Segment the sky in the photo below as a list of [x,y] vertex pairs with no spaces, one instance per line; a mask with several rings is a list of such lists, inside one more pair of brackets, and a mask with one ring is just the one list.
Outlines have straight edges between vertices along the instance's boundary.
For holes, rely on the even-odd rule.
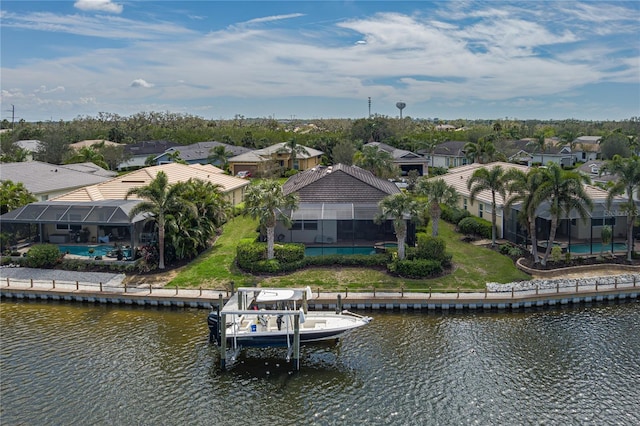
[[194,115],[208,119],[229,119],[239,115],[249,118],[301,119],[364,118],[372,114],[399,117],[398,101],[406,104],[401,115],[419,119],[535,119],[622,120],[640,116],[640,2],[504,1],[128,1],[124,0],[20,1],[2,0],[0,4],[1,70],[1,119],[34,121],[65,120],[106,112],[124,116],[153,111]]

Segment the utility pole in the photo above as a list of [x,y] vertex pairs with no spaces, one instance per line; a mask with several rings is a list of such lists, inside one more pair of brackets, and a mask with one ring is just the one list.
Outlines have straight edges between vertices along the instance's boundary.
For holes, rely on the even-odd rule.
[[369,119],[371,116],[371,97],[368,97],[368,105]]

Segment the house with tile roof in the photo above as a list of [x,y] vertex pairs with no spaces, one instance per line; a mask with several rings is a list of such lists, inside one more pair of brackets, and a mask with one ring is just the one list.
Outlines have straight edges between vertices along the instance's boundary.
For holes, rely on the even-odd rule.
[[293,169],[301,171],[310,169],[320,164],[323,152],[312,148],[300,145],[307,152],[297,153],[295,164],[293,164],[290,148],[286,146],[286,142],[281,142],[262,149],[254,150],[229,158],[228,162],[231,173],[234,175],[241,171],[248,171],[254,176],[258,176],[267,174],[275,168],[281,170]]
[[[614,198],[611,209],[607,207],[607,191],[592,185],[585,185],[584,189],[591,198],[594,206],[590,213],[586,223],[582,221],[577,213],[573,210],[566,218],[561,218],[556,237],[557,241],[561,242],[566,249],[574,249],[581,254],[592,253],[594,245],[600,241],[602,227],[606,225],[612,226],[614,239],[622,241],[626,238],[626,215],[621,207],[621,203],[625,201],[623,197]],[[448,185],[453,186],[460,195],[458,206],[468,211],[473,215],[490,221],[492,212],[492,195],[490,191],[482,191],[476,195],[475,200],[472,204],[467,183],[475,170],[484,167],[490,169],[496,166],[501,166],[504,170],[515,169],[527,172],[530,167],[511,163],[497,162],[486,164],[475,163],[450,169],[448,173],[430,179],[443,179]],[[505,212],[505,199],[496,193],[497,236],[518,243],[524,243],[528,238],[528,230],[523,228],[518,222],[519,204],[514,205],[510,211]],[[549,204],[545,202],[540,205],[536,212],[537,216],[536,225],[538,241],[546,241],[549,237],[551,222],[551,215],[549,211]]]
[[126,215],[141,200],[135,196],[126,197],[130,189],[148,185],[162,170],[167,176],[169,184],[188,181],[190,179],[197,179],[220,186],[223,193],[233,206],[243,201],[245,188],[250,183],[246,180],[224,174],[221,170],[211,165],[187,165],[172,163],[142,169],[70,191],[44,202],[35,203],[7,213],[0,218],[3,227],[12,224],[36,225],[38,238],[42,242],[47,241],[57,243],[86,242],[110,243],[117,241],[132,245],[149,242],[154,238],[150,230],[145,229],[144,217],[139,215],[130,220]]
[[[319,166],[299,173],[289,178],[282,187],[285,194],[296,193],[299,198],[299,207],[293,211],[281,212],[290,216],[293,223],[291,229],[279,224],[276,229],[276,236],[278,241],[297,242],[310,246],[373,247],[374,242],[389,241],[396,241],[392,221],[385,221],[381,224],[375,224],[374,219],[380,212],[378,203],[387,196],[401,192],[392,182],[377,177],[370,172],[355,166],[339,164],[332,166]],[[410,245],[415,242],[415,227],[410,223],[407,241]]]
[[424,156],[410,151],[397,148],[381,142],[369,142],[363,146],[375,146],[378,150],[386,152],[392,157],[394,164],[396,164],[400,170],[402,175],[407,175],[409,171],[416,170],[421,177],[426,174],[428,165],[427,160]]
[[62,165],[57,165],[36,161],[28,162],[3,163],[0,172],[0,180],[10,180],[15,183],[19,182],[40,201],[45,201],[73,190],[87,186],[104,182],[116,176],[115,172],[106,170],[92,163],[81,163]]

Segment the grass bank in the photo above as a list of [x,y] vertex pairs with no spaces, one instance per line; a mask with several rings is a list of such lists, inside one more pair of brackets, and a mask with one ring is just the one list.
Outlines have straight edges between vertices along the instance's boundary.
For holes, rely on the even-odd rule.
[[246,217],[237,217],[225,225],[224,233],[216,242],[214,246],[189,265],[184,268],[170,281],[169,286],[215,288],[227,288],[232,280],[236,286],[250,286],[257,283],[263,286],[280,287],[290,287],[311,286],[314,290],[319,288],[325,291],[351,289],[397,289],[422,290],[455,291],[458,287],[464,290],[483,289],[486,282],[508,282],[529,279],[530,276],[517,269],[511,259],[487,248],[475,246],[461,241],[462,236],[455,232],[451,224],[440,222],[440,235],[445,239],[448,252],[452,253],[454,266],[452,273],[442,277],[432,279],[414,280],[391,276],[384,271],[366,268],[341,267],[335,268],[309,268],[285,275],[261,277],[243,273],[233,266],[237,243],[241,238],[253,236],[258,223]]

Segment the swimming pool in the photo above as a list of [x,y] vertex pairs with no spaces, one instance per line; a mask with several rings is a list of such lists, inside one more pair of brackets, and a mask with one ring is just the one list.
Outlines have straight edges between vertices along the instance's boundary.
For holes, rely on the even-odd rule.
[[341,247],[330,246],[326,247],[305,247],[305,256],[311,256],[332,255],[336,254],[343,255],[364,254],[367,255],[371,254],[375,254],[375,250],[371,247]]
[[[593,243],[593,249],[591,250],[589,244],[572,244],[569,249],[571,253],[580,254],[589,254],[587,253],[600,254],[601,250],[602,243]],[[616,252],[626,251],[627,247],[625,243],[613,243],[613,251]],[[611,251],[611,244],[606,244],[602,249],[603,252]]]
[[[73,255],[90,257],[101,256],[106,256],[110,251],[114,249],[114,245],[59,245],[58,247],[61,253],[68,253]],[[89,253],[90,248],[94,249],[93,253]]]

